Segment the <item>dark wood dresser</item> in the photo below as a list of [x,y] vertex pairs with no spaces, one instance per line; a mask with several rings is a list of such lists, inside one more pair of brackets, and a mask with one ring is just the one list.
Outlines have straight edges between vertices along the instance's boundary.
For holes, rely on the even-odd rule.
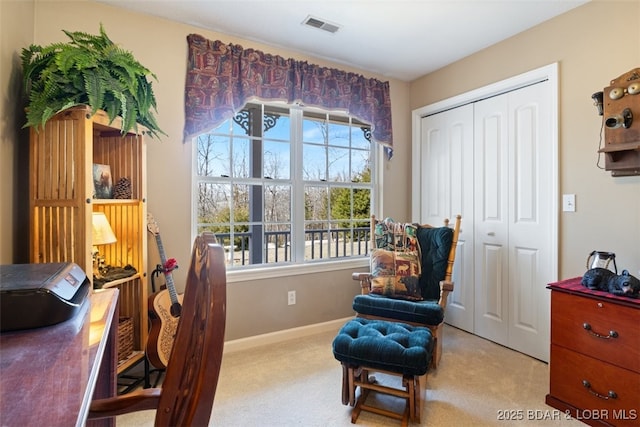
[[606,292],[589,290],[581,285],[581,277],[548,284],[551,291],[550,391],[546,398],[546,403],[587,424],[595,426],[640,426],[640,300],[612,295]]

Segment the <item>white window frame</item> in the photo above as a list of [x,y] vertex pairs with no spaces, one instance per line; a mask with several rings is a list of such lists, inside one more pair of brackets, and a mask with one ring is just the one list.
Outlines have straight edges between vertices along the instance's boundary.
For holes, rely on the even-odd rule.
[[[255,264],[233,269],[227,269],[227,282],[245,281],[324,272],[328,270],[345,270],[367,266],[369,262],[368,255],[323,259],[304,261],[304,248],[300,245],[294,245],[300,253],[296,253],[296,259],[302,259],[303,262]],[[339,115],[346,113],[320,109],[298,108],[294,105],[256,101],[249,102],[267,105],[284,106],[290,108],[290,121],[298,125],[292,128],[291,160],[293,164],[291,172],[292,192],[292,236],[304,235],[304,215],[299,214],[304,211],[304,182],[301,171],[302,163],[302,116],[304,111],[309,111]],[[384,157],[383,147],[372,140],[371,145],[371,202],[370,213],[375,213],[381,205],[383,187],[381,161]],[[191,242],[197,235],[197,208],[196,203],[198,192],[198,145],[196,136],[191,141],[192,148],[191,197]]]

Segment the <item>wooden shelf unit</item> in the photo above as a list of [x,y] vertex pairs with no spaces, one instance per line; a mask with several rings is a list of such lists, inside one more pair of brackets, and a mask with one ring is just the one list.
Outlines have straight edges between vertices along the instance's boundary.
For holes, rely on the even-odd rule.
[[[117,287],[120,291],[120,317],[132,317],[134,325],[134,353],[124,362],[120,361],[117,371],[121,372],[143,358],[148,334],[147,292],[146,179],[146,148],[143,129],[138,133],[120,134],[120,117],[110,123],[106,113],[99,110],[93,117],[89,107],[74,107],[52,117],[43,128],[30,129],[30,167],[31,171],[30,194],[30,262],[36,263],[74,262],[84,270],[93,282],[92,243],[92,212],[104,212],[118,241],[98,248],[107,265],[121,267],[132,265],[138,273],[133,276],[107,283],[102,287]],[[131,181],[131,199],[94,199],[93,164],[109,164],[114,185],[123,176]]]

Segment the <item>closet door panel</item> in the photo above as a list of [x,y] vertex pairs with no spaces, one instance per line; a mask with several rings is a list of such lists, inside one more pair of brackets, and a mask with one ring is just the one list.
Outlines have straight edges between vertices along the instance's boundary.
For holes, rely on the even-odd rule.
[[449,196],[448,217],[453,221],[454,216],[464,211],[465,201],[465,182],[472,182],[472,169],[467,169],[469,162],[465,162],[465,157],[472,161],[472,159],[467,150],[472,149],[472,145],[469,143],[471,123],[460,122],[456,122],[450,130],[449,148],[450,152],[450,187]]
[[551,166],[549,90],[545,86],[549,82],[544,82],[509,93],[510,125],[510,162],[512,166],[509,175],[511,201],[509,205],[510,290],[509,307],[509,347],[546,361],[549,353],[549,323],[550,297],[546,284],[554,281],[550,243],[553,239],[551,221],[554,214],[551,210],[551,197],[554,193],[551,180],[553,173]]
[[450,220],[454,220],[455,215],[462,215],[461,230],[459,236],[452,279],[454,283],[454,290],[450,295],[446,315],[446,322],[459,328],[470,332],[473,331],[474,301],[473,274],[473,209],[473,133],[472,106],[460,107],[450,129],[450,168],[451,172],[448,215],[446,215]]
[[449,186],[448,179],[449,172],[448,167],[449,163],[448,152],[446,145],[447,139],[445,130],[437,127],[426,130],[422,149],[423,159],[429,159],[421,163],[423,166],[421,173],[424,178],[423,183],[423,195],[421,203],[421,215],[420,222],[429,222],[428,218],[433,218],[437,220],[445,215],[446,208],[448,205],[448,190]]
[[476,245],[476,265],[480,265],[480,271],[476,270],[475,295],[475,334],[506,346],[507,340],[508,315],[506,301],[508,294],[508,284],[506,280],[507,256],[505,247],[499,244],[484,243],[481,247],[480,255]]
[[475,227],[474,251],[475,255],[475,330],[478,335],[506,345],[508,338],[508,319],[507,310],[508,284],[508,133],[507,95],[501,95],[475,103],[474,114],[474,144],[475,158],[474,165],[475,185],[474,189]]
[[[533,301],[537,296],[535,291],[536,285],[532,280],[536,268],[539,251],[535,249],[522,247],[517,247],[512,249],[513,268],[514,272],[511,276],[517,285],[512,287],[510,294],[509,317],[512,327],[516,330],[514,334],[535,332],[539,323],[537,304]],[[514,336],[513,331],[510,336]]]
[[512,177],[516,180],[511,182],[513,188],[511,192],[513,199],[514,212],[512,217],[514,223],[536,221],[537,216],[537,201],[538,197],[537,190],[538,177],[537,158],[538,143],[536,133],[537,113],[538,109],[536,105],[526,104],[515,109],[512,114],[513,122],[513,136],[511,145],[513,161]]
[[458,108],[433,115],[421,119],[421,171],[420,218],[412,219],[421,223],[440,224],[444,218],[452,219],[458,214],[462,214],[462,222],[456,254],[456,260],[453,272],[454,290],[449,296],[445,322],[467,331],[473,332],[474,291],[473,286],[473,167],[473,105],[467,105]]

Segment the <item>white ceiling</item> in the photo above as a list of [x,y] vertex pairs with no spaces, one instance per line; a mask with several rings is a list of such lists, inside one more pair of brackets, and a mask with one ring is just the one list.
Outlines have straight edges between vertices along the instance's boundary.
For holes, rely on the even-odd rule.
[[[94,0],[99,2],[125,8],[254,41],[303,53],[392,78],[409,81],[436,70],[583,4],[590,0],[298,0]],[[341,26],[335,34],[301,24],[309,16]]]

